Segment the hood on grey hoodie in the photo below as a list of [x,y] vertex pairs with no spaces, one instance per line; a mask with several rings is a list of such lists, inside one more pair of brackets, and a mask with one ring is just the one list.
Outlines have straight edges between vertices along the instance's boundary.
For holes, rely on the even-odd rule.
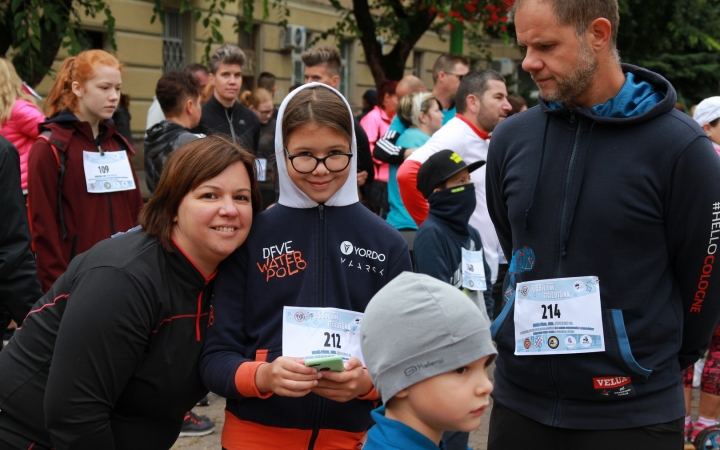
[[349,176],[343,186],[324,203],[325,206],[346,206],[358,202],[359,198],[357,192],[357,148],[352,111],[346,99],[335,89],[322,83],[312,82],[299,87],[286,96],[279,109],[277,120],[275,138],[275,153],[277,164],[280,191],[278,203],[288,207],[304,209],[318,207],[318,203],[311,199],[293,183],[289,176],[284,149],[282,125],[284,114],[288,104],[298,92],[311,88],[326,88],[340,97],[346,105],[348,114],[351,120],[352,132],[351,151],[353,155],[351,159]]

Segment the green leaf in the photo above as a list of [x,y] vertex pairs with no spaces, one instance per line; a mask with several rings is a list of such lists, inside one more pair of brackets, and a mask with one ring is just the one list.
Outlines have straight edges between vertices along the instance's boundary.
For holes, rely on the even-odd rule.
[[[17,30],[20,26],[26,15],[25,13],[20,13],[16,14],[13,21],[14,27]],[[16,33],[17,36],[22,36],[25,34],[23,33]]]
[[720,51],[720,42],[719,42],[707,34],[706,36],[704,36],[709,48],[714,49],[712,50]]

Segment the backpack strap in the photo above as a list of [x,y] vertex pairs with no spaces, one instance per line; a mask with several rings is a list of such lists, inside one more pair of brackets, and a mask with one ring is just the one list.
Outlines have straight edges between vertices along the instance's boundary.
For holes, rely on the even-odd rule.
[[46,141],[52,150],[58,167],[58,218],[61,228],[63,241],[67,235],[62,206],[62,188],[65,169],[65,161],[66,155],[64,151],[58,151],[57,146],[52,142],[50,138],[52,131],[48,130],[45,130],[37,137]]

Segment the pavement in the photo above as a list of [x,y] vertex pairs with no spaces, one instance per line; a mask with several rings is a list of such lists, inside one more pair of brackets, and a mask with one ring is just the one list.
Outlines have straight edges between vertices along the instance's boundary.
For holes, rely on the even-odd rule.
[[[211,405],[204,407],[195,407],[193,410],[196,414],[208,416],[216,425],[214,432],[209,435],[201,437],[179,437],[171,450],[218,450],[221,448],[220,439],[225,418],[224,413],[225,400],[223,398],[211,393],[208,397]],[[490,412],[492,408],[492,398],[489,407],[483,415],[480,427],[471,433],[469,443],[473,450],[487,450],[488,427]],[[489,378],[493,381],[492,374],[494,370],[494,364],[488,368]]]

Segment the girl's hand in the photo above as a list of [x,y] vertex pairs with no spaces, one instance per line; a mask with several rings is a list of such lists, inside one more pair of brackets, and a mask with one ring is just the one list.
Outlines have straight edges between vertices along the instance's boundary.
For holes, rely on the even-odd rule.
[[258,367],[255,377],[256,388],[262,393],[271,391],[277,395],[291,397],[301,397],[307,395],[314,387],[318,385],[321,374],[315,369],[304,366],[304,360],[295,358],[285,357],[280,357],[268,364],[263,364]]
[[366,394],[372,390],[373,386],[369,375],[358,358],[354,357],[344,364],[345,368],[345,372],[335,372],[325,371],[318,373],[322,378],[318,381],[317,386],[311,389],[313,393],[338,402],[345,402],[362,395]]

